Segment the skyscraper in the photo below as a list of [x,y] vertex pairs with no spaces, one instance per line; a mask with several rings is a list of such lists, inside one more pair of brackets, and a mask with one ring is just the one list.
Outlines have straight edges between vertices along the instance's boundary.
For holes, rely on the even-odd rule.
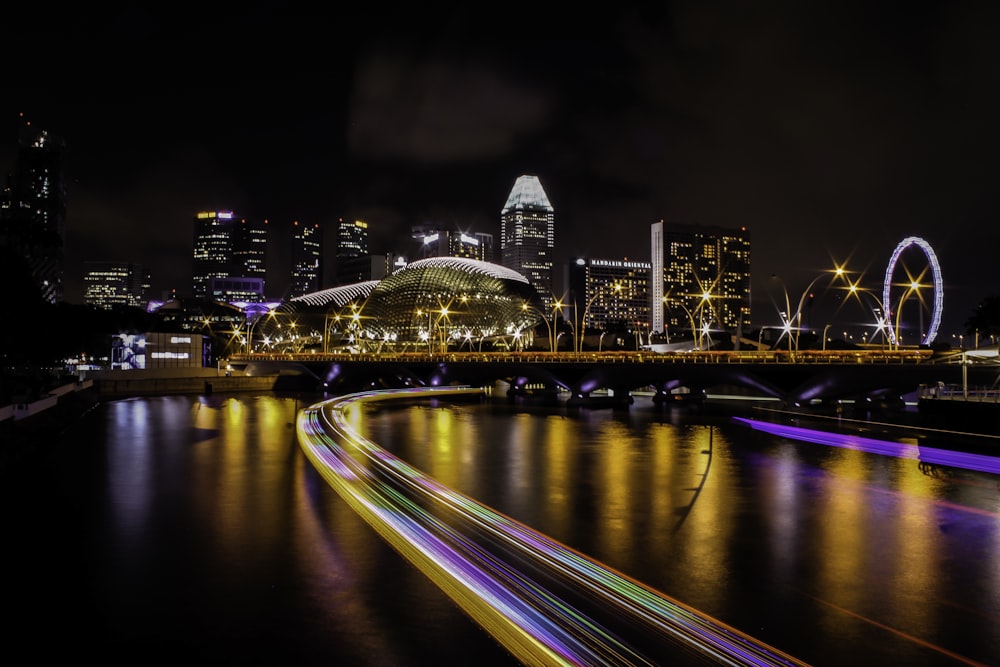
[[627,331],[637,336],[648,332],[650,313],[649,280],[651,271],[650,262],[623,259],[575,258],[569,264],[569,281],[571,294],[579,296],[576,316],[582,331],[589,329],[620,332]]
[[66,145],[64,141],[32,126],[22,115],[14,166],[0,200],[0,243],[24,258],[43,299],[51,303],[55,303],[63,299],[64,241],[67,207]]
[[139,307],[145,307],[149,285],[149,277],[139,264],[124,262],[98,261],[89,261],[85,263],[84,288],[84,300],[86,304],[107,308],[116,305]]
[[554,234],[554,210],[537,176],[523,175],[518,177],[501,212],[501,264],[505,267],[516,271],[528,279],[547,308],[552,305]]
[[661,221],[651,224],[651,256],[650,304],[652,316],[651,331],[663,333],[668,326],[687,330],[706,325],[714,329],[723,328],[730,331],[748,328],[750,323],[750,235],[746,228],[735,229],[668,223]]
[[493,263],[493,234],[470,232],[458,230],[450,230],[441,225],[425,224],[416,226],[411,229],[411,237],[420,243],[420,254],[422,258],[433,257],[465,257]]
[[290,298],[319,291],[322,275],[322,259],[323,246],[322,231],[318,223],[310,224],[293,221],[291,281]]
[[368,242],[368,223],[359,220],[347,221],[340,219],[338,224],[335,263],[335,285],[351,284],[371,279],[371,264]]
[[193,293],[196,298],[230,302],[243,301],[259,302],[264,300],[266,269],[267,221],[250,221],[238,218],[230,211],[204,211],[195,215],[193,262]]

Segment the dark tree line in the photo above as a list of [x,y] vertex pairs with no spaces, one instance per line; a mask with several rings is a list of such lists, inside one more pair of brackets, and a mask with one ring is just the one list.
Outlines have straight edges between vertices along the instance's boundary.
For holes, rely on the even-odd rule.
[[973,336],[978,333],[981,338],[992,336],[1000,336],[1000,295],[991,295],[982,300],[976,307],[972,314],[965,322],[966,334]]

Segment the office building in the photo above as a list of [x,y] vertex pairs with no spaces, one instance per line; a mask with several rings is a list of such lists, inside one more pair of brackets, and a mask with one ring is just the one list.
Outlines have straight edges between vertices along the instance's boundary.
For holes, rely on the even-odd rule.
[[229,302],[240,301],[257,302],[265,300],[266,272],[267,220],[253,221],[239,218],[230,211],[204,211],[196,214],[194,229],[193,276],[193,293],[196,298]]
[[549,308],[553,302],[553,257],[555,238],[554,210],[537,176],[523,175],[518,177],[501,212],[501,230],[500,237],[501,265],[522,274],[536,290],[544,305]]
[[447,229],[439,225],[426,224],[412,227],[411,237],[420,244],[419,254],[422,258],[437,257],[463,257],[493,263],[493,235],[489,234]]
[[292,230],[291,285],[289,294],[292,298],[317,291],[321,288],[323,246],[322,229],[318,223],[308,224],[294,220]]
[[9,175],[0,203],[0,245],[8,248],[25,261],[34,283],[45,301],[55,304],[63,299],[64,253],[64,241],[67,207],[67,146],[63,140],[33,126],[22,115],[13,170]]
[[652,331],[658,333],[708,328],[712,330],[724,329],[735,334],[750,327],[750,234],[746,228],[733,229],[684,224],[666,223],[662,220],[651,225],[651,267],[650,300]]
[[339,219],[337,230],[337,238],[334,273],[334,285],[342,285],[371,280],[371,263],[369,246],[368,223],[359,220],[349,221]]
[[86,304],[106,308],[115,306],[146,307],[150,285],[150,278],[140,264],[125,262],[99,261],[87,261],[84,266],[84,300]]
[[569,264],[570,310],[562,312],[580,323],[581,331],[615,332],[636,338],[648,336],[650,318],[650,294],[649,287],[651,268],[651,262],[624,259],[573,258]]

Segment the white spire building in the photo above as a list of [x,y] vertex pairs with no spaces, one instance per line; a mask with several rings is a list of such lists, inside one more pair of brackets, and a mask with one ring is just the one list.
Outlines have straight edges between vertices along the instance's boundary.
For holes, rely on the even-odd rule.
[[501,212],[501,265],[525,276],[538,293],[546,308],[552,308],[553,297],[554,210],[537,176],[523,175],[518,177]]

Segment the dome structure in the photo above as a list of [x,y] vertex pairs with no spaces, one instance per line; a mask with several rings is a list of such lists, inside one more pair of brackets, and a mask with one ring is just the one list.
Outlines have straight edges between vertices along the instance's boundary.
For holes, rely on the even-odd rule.
[[362,309],[361,326],[370,340],[394,342],[397,347],[409,344],[434,345],[441,349],[466,345],[472,347],[485,341],[517,336],[541,322],[541,304],[535,289],[521,273],[499,265],[469,258],[449,257],[434,257],[411,262],[380,281],[371,292]]
[[330,352],[347,349],[358,351],[457,349],[465,346],[479,350],[485,342],[506,347],[530,343],[528,335],[542,320],[543,307],[535,289],[522,274],[502,266],[470,258],[434,257],[413,261],[382,279],[334,287],[293,298],[261,316],[252,331],[255,351],[303,352],[310,349]]

